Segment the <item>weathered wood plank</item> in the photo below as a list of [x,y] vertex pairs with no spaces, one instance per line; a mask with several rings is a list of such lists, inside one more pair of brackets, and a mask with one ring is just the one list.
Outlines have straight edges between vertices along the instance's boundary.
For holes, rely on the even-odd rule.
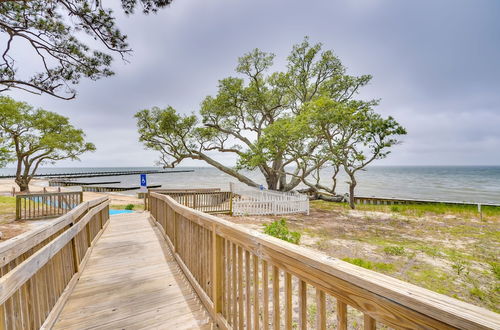
[[[159,229],[152,227],[144,213],[127,215],[113,216],[108,227],[94,245],[92,255],[83,271],[81,276],[55,324],[53,329],[84,328],[98,327],[103,328],[155,328],[170,329],[174,327],[188,327],[199,328],[210,325],[211,321],[205,309],[191,287],[187,282]],[[141,233],[134,236],[136,230]],[[220,238],[215,244],[221,244]]]

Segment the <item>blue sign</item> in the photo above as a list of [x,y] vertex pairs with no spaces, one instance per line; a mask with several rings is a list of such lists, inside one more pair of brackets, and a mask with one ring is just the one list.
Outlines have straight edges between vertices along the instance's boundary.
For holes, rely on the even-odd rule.
[[141,174],[140,177],[140,186],[143,187],[147,187],[147,179],[146,174]]

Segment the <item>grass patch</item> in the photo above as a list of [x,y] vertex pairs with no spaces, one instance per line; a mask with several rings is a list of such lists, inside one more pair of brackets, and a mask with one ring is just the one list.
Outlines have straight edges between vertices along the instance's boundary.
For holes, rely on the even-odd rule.
[[299,244],[301,236],[300,232],[290,231],[288,228],[285,218],[283,218],[273,222],[269,224],[264,224],[264,233],[277,238],[296,244]]
[[[443,204],[409,204],[387,205],[376,205],[360,204],[355,206],[357,210],[368,211],[373,211],[391,213],[391,212],[409,216],[440,215],[454,215],[469,218],[477,218],[479,215],[476,205],[465,205]],[[323,210],[348,210],[349,208],[348,203],[336,203],[317,200],[319,201],[312,201],[311,205],[316,208]],[[483,219],[490,217],[500,218],[500,207],[488,206],[482,206]]]
[[127,204],[124,209],[127,210],[133,210],[135,207],[135,205],[133,204]]
[[491,262],[490,261],[491,271],[495,276],[497,280],[500,280],[500,263],[496,262]]
[[442,294],[449,294],[452,290],[453,280],[450,275],[436,267],[429,265],[419,265],[412,267],[411,271],[408,271],[407,275],[411,282],[415,284],[429,289]]
[[405,254],[405,248],[402,246],[387,246],[384,248],[384,252],[389,255],[397,256],[401,256]]
[[16,204],[16,199],[15,197],[7,196],[0,196],[0,224],[2,223],[6,223],[14,220],[15,218]]
[[128,204],[126,205],[120,204],[112,205],[110,205],[110,209],[123,210],[144,210],[144,205],[142,204]]
[[361,267],[372,270],[382,271],[389,272],[394,270],[394,265],[386,263],[377,262],[373,262],[360,258],[343,258],[342,260]]

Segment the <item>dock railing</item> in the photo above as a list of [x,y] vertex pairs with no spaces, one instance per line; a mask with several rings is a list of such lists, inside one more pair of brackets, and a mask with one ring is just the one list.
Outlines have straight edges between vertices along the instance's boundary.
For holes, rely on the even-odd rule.
[[38,193],[20,194],[16,195],[16,220],[29,220],[40,219],[59,216],[65,214],[83,202],[83,193],[81,192],[70,192]]
[[346,329],[350,326],[363,324],[364,329],[374,329],[380,324],[399,329],[431,328],[438,329],[500,329],[500,316],[493,312],[342,261],[308,249],[251,230],[180,204],[170,196],[151,193],[151,220],[158,226],[178,263],[217,325],[223,329],[260,329],[291,329],[296,326],[301,329],[312,328],[322,329],[331,328]]
[[63,306],[66,299],[76,283],[96,241],[103,231],[109,220],[109,201],[107,196],[94,200],[82,203],[66,214],[49,221],[44,226],[17,236],[0,244],[0,329],[29,329],[50,328]]
[[[153,192],[170,196],[179,203],[189,207],[203,212],[215,214],[232,214],[233,201],[232,200],[233,196],[231,192],[222,191],[218,188],[203,188],[199,189],[186,190],[178,189],[168,190],[166,189],[150,190],[150,193]],[[145,201],[146,205],[150,202]]]

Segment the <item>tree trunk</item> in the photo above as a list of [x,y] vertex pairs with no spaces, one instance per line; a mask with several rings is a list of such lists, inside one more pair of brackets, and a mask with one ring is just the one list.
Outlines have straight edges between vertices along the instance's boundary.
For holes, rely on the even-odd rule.
[[349,175],[351,180],[349,184],[349,204],[351,208],[351,209],[355,209],[354,196],[354,191],[357,183],[353,175]]
[[30,180],[26,178],[21,177],[17,177],[15,181],[18,186],[19,186],[20,190],[21,193],[30,191],[29,190],[29,182]]

